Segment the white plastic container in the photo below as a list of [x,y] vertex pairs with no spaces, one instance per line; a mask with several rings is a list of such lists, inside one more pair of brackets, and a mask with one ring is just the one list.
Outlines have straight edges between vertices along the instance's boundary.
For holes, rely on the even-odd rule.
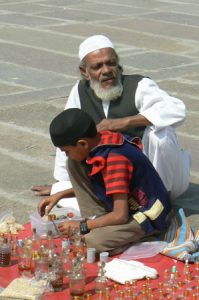
[[[51,230],[54,237],[57,236],[58,236],[58,234],[54,225],[52,221],[45,220],[47,219],[47,216],[41,217],[36,210],[35,212],[31,212],[30,215],[31,229],[36,228],[36,231],[39,236],[46,236],[46,235],[50,229]],[[49,213],[51,214],[55,214],[57,218],[58,217],[63,215],[66,216],[67,216],[68,213],[72,213],[75,215],[70,219],[75,220],[79,220],[82,218],[79,216],[79,212],[74,209],[70,208],[55,208]],[[63,222],[68,221],[69,221],[69,218],[64,218],[66,219],[54,220],[54,223],[57,225]]]

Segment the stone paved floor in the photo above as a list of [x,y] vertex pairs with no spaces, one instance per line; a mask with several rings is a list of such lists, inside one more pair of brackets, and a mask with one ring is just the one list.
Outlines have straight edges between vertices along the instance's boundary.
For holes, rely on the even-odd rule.
[[32,184],[53,183],[53,169],[55,150],[51,144],[48,134],[48,127],[51,120],[64,106],[73,83],[79,78],[77,53],[80,42],[89,35],[96,34],[106,34],[112,39],[119,53],[122,64],[126,73],[138,73],[148,76],[157,81],[159,85],[173,95],[183,100],[187,108],[187,120],[177,131],[183,147],[192,152],[193,162],[191,173],[191,182],[189,190],[181,197],[175,201],[176,207],[184,206],[194,227],[199,225],[198,215],[199,211],[198,198],[199,191],[198,152],[199,148],[198,121],[199,39],[199,0],[122,0],[112,0],[108,1],[90,0],[0,0],[0,170],[0,207],[1,213],[6,210],[12,210],[20,222],[29,222],[29,212],[36,209],[39,198],[35,197],[30,190]]

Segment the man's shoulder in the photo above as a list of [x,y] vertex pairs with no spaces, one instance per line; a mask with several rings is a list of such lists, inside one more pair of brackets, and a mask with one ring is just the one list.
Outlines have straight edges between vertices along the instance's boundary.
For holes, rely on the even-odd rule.
[[143,75],[137,74],[123,74],[122,77],[124,81],[138,81],[138,82],[143,79],[145,78],[149,78],[148,77]]
[[88,87],[89,85],[89,81],[84,79],[80,79],[78,82],[78,86],[83,86]]

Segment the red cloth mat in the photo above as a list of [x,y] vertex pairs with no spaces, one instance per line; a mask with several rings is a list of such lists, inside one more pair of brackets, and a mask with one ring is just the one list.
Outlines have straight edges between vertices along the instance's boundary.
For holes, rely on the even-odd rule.
[[[158,282],[164,282],[163,274],[165,269],[171,270],[173,265],[175,265],[181,277],[183,278],[184,274],[183,275],[184,263],[179,261],[174,260],[164,255],[159,254],[150,258],[138,259],[145,264],[145,265],[156,269],[159,275],[157,279],[152,279],[151,282],[154,294],[158,294],[157,293]],[[19,277],[18,270],[17,261],[12,261],[11,266],[7,267],[0,267],[0,286],[5,287],[15,278]],[[95,279],[97,275],[97,262],[93,264],[89,264],[85,263],[86,273],[86,292],[92,293],[94,296],[95,292],[94,290],[95,284]],[[68,286],[68,282],[67,278],[65,278],[63,291],[59,292],[47,293],[40,299],[45,300],[51,300],[55,299],[57,300],[70,299]],[[19,239],[22,239],[31,235],[31,231],[30,224],[25,224],[25,230],[19,233]],[[195,290],[196,286],[196,281],[194,278],[195,272],[195,268],[194,264],[190,264],[190,268],[192,273],[193,279],[192,287],[193,287],[191,294],[193,294]],[[146,280],[138,280],[138,289],[141,290],[144,283],[146,283]],[[108,284],[111,287],[116,283],[110,280],[109,279]],[[59,242],[57,238],[56,243],[60,246],[60,240]],[[124,289],[124,286],[120,285],[119,289]],[[93,295],[92,299],[96,299]],[[109,259],[113,259],[113,257]]]

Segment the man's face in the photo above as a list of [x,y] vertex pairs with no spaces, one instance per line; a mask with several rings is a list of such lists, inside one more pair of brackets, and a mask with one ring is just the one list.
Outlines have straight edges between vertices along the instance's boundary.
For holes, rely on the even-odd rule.
[[86,68],[85,69],[84,78],[90,81],[90,85],[93,90],[98,97],[103,100],[113,100],[117,98],[121,95],[122,91],[122,86],[120,78],[121,78],[121,72],[119,68],[118,59],[113,49],[109,48],[105,48],[103,49],[97,50],[90,53],[85,57]]
[[110,48],[105,48],[103,49],[97,50],[93,52],[88,54],[85,59],[86,65],[86,71],[87,71],[90,78],[91,79],[100,83],[101,87],[105,88],[109,88],[114,86],[117,85],[118,81],[119,70],[118,61],[114,51]]

